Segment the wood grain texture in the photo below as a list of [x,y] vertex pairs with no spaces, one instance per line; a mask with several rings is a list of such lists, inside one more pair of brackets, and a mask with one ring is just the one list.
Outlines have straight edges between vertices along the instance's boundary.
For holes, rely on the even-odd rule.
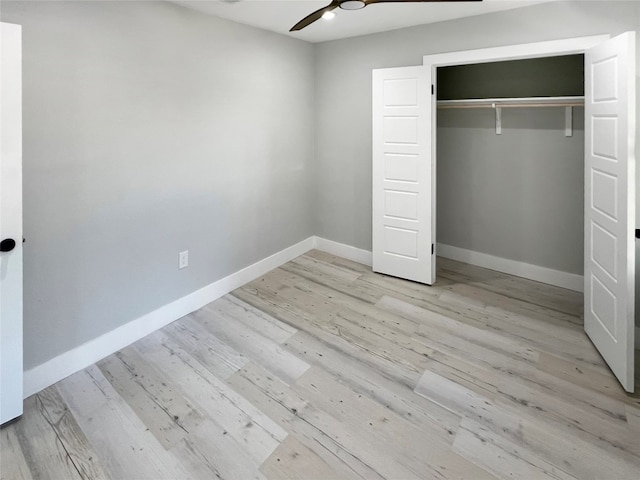
[[5,426],[0,430],[0,480],[32,480],[33,476],[22,449],[15,427],[15,422],[13,424]]
[[261,467],[261,470],[267,478],[275,478],[283,480],[294,480],[303,478],[309,480],[323,480],[337,478],[359,478],[354,475],[349,476],[342,470],[338,473],[313,450],[297,440],[295,436],[288,436],[279,446],[274,453]]
[[64,379],[57,384],[57,388],[85,434],[97,452],[112,477],[117,478],[162,479],[189,479],[189,474],[175,457],[166,451],[131,407],[117,392],[95,365]]
[[154,365],[149,363],[134,348],[128,347],[98,363],[99,368],[105,377],[136,414],[165,449],[169,449],[188,435],[204,421],[205,415],[186,399],[163,375]]
[[286,432],[267,416],[261,412],[246,399],[237,393],[225,382],[211,373],[179,346],[163,336],[162,332],[157,332],[139,342],[134,346],[142,354],[156,364],[168,381],[172,383],[182,396],[222,428],[241,445],[256,462],[260,463],[266,459],[277,446],[280,441],[286,437]]
[[480,466],[495,474],[498,478],[507,479],[517,478],[571,480],[576,480],[576,477],[572,476],[537,457],[528,449],[523,448],[479,423],[466,417],[462,422],[453,446],[454,451]]
[[[6,428],[14,429],[15,435],[13,442],[14,449],[18,446],[33,479],[78,479],[82,478],[79,472],[58,436],[44,414],[42,404],[37,394],[25,400],[24,411],[22,419]],[[12,458],[6,458],[3,454],[1,470],[4,476],[5,468],[10,471],[21,471],[23,467],[4,467],[8,463],[13,464]],[[21,459],[17,459],[20,464]]]
[[99,479],[107,477],[107,472],[99,457],[75,419],[69,411],[65,402],[55,387],[50,387],[37,394],[43,415],[51,426],[62,444],[70,460],[82,478],[89,479]]
[[[309,365],[285,350],[268,335],[273,336],[276,322],[264,322],[260,316],[238,307],[238,301],[232,301],[225,297],[215,302],[190,315],[195,320],[202,324],[212,335],[220,339],[247,357],[266,367],[285,383],[289,384],[293,382],[308,369]],[[240,322],[235,318],[243,313],[247,317],[252,316],[245,322]],[[256,330],[261,324],[266,331],[266,335]],[[289,337],[292,332],[286,332],[282,340]],[[253,324],[253,328],[248,326],[249,322]]]
[[275,480],[312,479],[376,480],[391,479],[599,479],[638,480],[640,476],[640,396],[625,394],[582,330],[581,294],[449,260],[439,259],[438,280],[432,287],[373,273],[370,268],[321,251],[311,251],[26,400],[23,419],[0,430],[0,479],[7,479],[229,479]]

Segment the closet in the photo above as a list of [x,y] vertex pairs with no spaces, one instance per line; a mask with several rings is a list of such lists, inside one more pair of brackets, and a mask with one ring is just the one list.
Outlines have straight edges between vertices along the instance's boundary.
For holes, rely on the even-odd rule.
[[[372,81],[372,262],[374,271],[428,284],[436,282],[436,255],[454,256],[495,269],[553,283],[558,275],[577,291],[584,278],[584,329],[627,392],[634,390],[634,325],[636,190],[635,170],[636,80],[635,31],[616,36],[602,35],[425,55],[422,65],[373,70]],[[437,80],[451,72],[454,77],[464,68],[493,71],[491,80]],[[580,108],[579,73],[562,73],[571,63],[579,64],[584,54],[584,109]],[[528,59],[538,62],[560,62],[546,69],[541,63],[511,65],[507,63]],[[510,79],[512,91],[497,89]],[[579,153],[580,144],[584,145],[581,177]],[[494,68],[510,70],[510,74],[495,72]],[[508,271],[515,265],[524,272]]]
[[475,264],[576,290],[582,290],[584,228],[584,55],[563,56],[441,67],[437,69],[436,190],[437,250],[440,256]]

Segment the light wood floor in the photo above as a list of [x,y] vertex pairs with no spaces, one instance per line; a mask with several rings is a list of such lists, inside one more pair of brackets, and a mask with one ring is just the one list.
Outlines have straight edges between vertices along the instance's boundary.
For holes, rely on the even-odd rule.
[[640,396],[626,396],[582,331],[580,294],[439,258],[438,283],[430,287],[372,273],[367,267],[314,250],[92,366],[27,399],[23,419],[1,430],[1,479],[43,478],[62,479],[91,478],[138,479],[182,478],[221,479],[489,479],[640,479]]

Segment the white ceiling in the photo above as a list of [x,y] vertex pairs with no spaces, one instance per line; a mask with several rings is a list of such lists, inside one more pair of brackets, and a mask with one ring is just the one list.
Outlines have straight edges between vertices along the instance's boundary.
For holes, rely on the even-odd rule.
[[392,3],[372,4],[362,10],[350,11],[335,9],[336,17],[331,20],[319,20],[299,32],[288,32],[292,26],[310,13],[329,4],[330,0],[173,0],[173,3],[230,20],[283,34],[314,43],[391,30],[409,26],[431,23],[503,10],[511,9],[554,0],[484,0],[480,2]]

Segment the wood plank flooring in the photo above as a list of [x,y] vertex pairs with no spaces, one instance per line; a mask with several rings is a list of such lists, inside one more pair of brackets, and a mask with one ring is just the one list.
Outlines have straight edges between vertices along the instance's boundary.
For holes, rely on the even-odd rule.
[[626,395],[582,331],[582,294],[439,258],[438,283],[431,287],[373,273],[369,267],[313,250],[115,354],[27,399],[23,419],[0,430],[0,479],[368,479],[640,479],[640,395]]

